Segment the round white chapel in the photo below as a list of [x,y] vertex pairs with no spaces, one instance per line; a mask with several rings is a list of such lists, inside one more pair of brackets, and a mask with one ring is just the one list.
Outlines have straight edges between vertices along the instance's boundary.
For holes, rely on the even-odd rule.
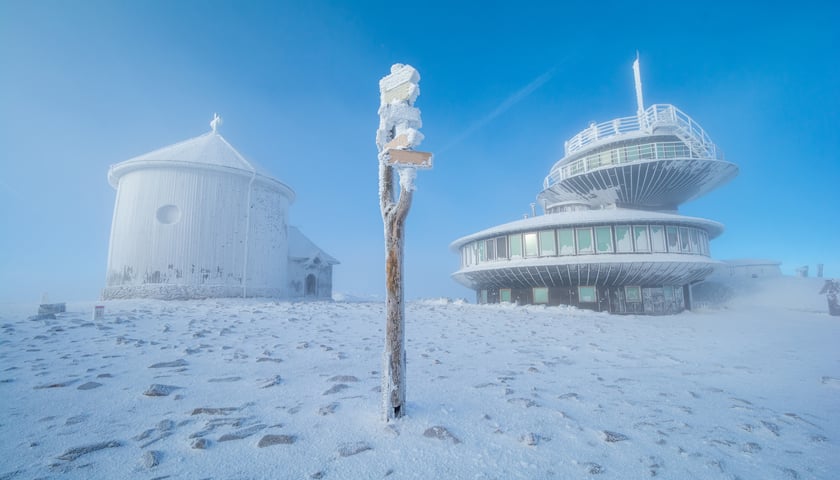
[[116,194],[103,299],[128,298],[182,299],[216,297],[303,297],[330,298],[332,293],[332,267],[337,261],[316,247],[296,229],[287,225],[289,207],[296,197],[293,190],[242,156],[216,131],[220,118],[216,116],[208,133],[110,166],[108,179]]

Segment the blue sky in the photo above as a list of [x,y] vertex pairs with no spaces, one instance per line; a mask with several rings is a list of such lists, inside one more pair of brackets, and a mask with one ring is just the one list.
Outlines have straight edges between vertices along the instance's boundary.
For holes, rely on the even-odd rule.
[[378,81],[394,62],[409,63],[419,70],[425,141],[421,148],[436,153],[434,170],[418,173],[418,188],[407,223],[406,284],[408,297],[475,297],[449,278],[459,261],[447,248],[454,239],[524,215],[552,164],[562,156],[563,142],[590,123],[634,114],[635,108],[631,62],[639,50],[646,103],[673,103],[698,121],[741,172],[734,181],[680,208],[682,213],[722,221],[727,231],[711,244],[715,258],[767,258],[782,261],[786,274],[801,265],[826,264],[826,276],[840,276],[840,220],[837,216],[840,179],[840,9],[835,2],[600,2],[575,5],[564,2],[404,2],[32,1],[0,1],[0,301],[36,301],[44,291],[54,300],[94,299],[104,284],[114,193],[105,178],[109,165],[206,132],[214,111],[223,116],[222,135],[245,156],[256,161],[297,191],[290,221],[342,263],[335,271],[335,291],[381,296],[384,289],[382,225],[378,207],[375,133],[378,123]]

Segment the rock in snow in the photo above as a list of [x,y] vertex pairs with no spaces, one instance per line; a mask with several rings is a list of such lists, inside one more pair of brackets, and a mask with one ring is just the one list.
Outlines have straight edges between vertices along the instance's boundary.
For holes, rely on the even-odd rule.
[[144,453],[143,458],[143,463],[145,467],[150,469],[155,467],[159,465],[163,457],[163,453],[159,451],[151,450]]
[[154,397],[160,397],[167,396],[174,391],[180,389],[181,387],[171,385],[153,384],[146,389],[143,394],[147,396]]
[[101,386],[103,385],[101,383],[90,381],[92,382],[87,382],[76,388],[79,390],[92,390]]
[[613,443],[624,441],[629,439],[626,435],[617,432],[609,431],[603,431],[604,439],[606,442]]
[[294,444],[296,440],[296,436],[292,435],[281,435],[269,434],[263,436],[259,441],[257,446],[261,448],[270,446],[275,445],[287,445]]
[[338,452],[340,457],[347,457],[355,455],[373,449],[370,445],[365,442],[357,442],[353,443],[348,443],[340,445]]
[[112,440],[112,441],[103,442],[76,447],[69,449],[59,456],[57,458],[61,460],[72,461],[84,455],[101,450],[111,448],[116,448],[122,445],[119,441]]
[[423,432],[424,437],[434,438],[442,440],[451,440],[455,445],[462,442],[444,427],[442,426],[434,426],[427,429]]
[[178,359],[178,360],[167,362],[155,363],[147,368],[170,368],[187,366],[189,364],[183,359]]

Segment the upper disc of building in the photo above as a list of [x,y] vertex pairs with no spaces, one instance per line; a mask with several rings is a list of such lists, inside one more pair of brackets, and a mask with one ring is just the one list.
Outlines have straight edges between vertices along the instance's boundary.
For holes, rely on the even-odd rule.
[[109,183],[116,189],[121,176],[140,169],[178,167],[215,170],[235,175],[251,177],[262,182],[266,182],[284,191],[290,202],[294,200],[295,195],[293,190],[287,185],[272,177],[270,173],[244,157],[218,133],[217,128],[219,117],[215,117],[211,124],[212,130],[207,133],[130,159],[111,166],[108,173]]
[[635,116],[619,118],[598,124],[593,123],[565,143],[565,156],[554,164],[544,182],[543,191],[537,196],[546,213],[564,211],[570,205],[581,204],[591,208],[609,205],[632,208],[663,210],[676,210],[680,204],[698,197],[729,181],[737,175],[739,169],[735,164],[725,161],[723,155],[703,129],[687,115],[672,105],[658,104],[640,110]]

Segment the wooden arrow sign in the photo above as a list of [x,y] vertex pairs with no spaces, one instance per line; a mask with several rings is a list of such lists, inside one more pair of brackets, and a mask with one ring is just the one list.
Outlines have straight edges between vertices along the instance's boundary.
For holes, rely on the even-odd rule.
[[388,151],[388,157],[386,161],[387,165],[395,166],[412,167],[417,168],[428,169],[432,168],[432,153],[417,151],[392,149]]

